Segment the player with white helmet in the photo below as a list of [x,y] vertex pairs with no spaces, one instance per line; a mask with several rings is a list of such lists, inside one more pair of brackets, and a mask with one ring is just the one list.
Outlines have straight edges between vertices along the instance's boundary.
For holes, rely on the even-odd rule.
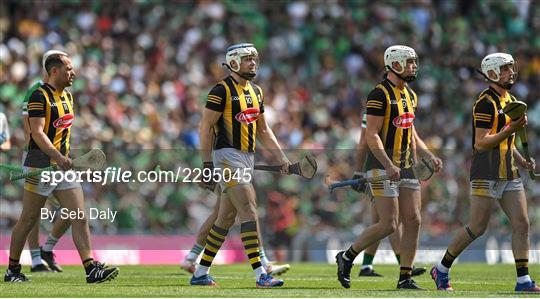
[[272,277],[261,263],[260,250],[260,243],[255,193],[251,181],[254,164],[254,155],[257,139],[267,149],[271,149],[282,166],[282,172],[287,174],[290,163],[280,146],[265,118],[264,109],[264,96],[261,88],[250,81],[255,77],[259,62],[258,53],[253,44],[242,43],[231,46],[226,50],[226,67],[232,72],[229,76],[215,85],[208,95],[200,126],[201,153],[205,170],[223,175],[220,181],[207,180],[203,183],[207,189],[214,190],[218,182],[223,195],[220,199],[218,215],[209,232],[201,260],[190,282],[191,285],[217,285],[209,273],[212,263],[237,215],[241,223],[241,237],[245,250],[254,273],[257,287],[278,287],[283,285],[283,281]]
[[510,54],[502,53],[495,53],[486,56],[481,63],[481,72],[488,83],[488,88],[481,92],[473,105],[472,118],[473,134],[472,138],[473,150],[473,158],[470,171],[470,214],[468,224],[463,228],[459,230],[452,240],[442,260],[432,268],[431,273],[438,290],[453,290],[450,281],[450,268],[457,257],[477,238],[484,234],[488,225],[492,210],[492,202],[497,201],[509,219],[512,230],[512,250],[515,260],[517,276],[515,291],[540,293],[540,289],[530,277],[528,269],[528,259],[530,246],[529,233],[529,220],[527,212],[527,204],[523,184],[518,171],[517,165],[529,170],[535,170],[535,160],[528,161],[522,157],[515,145],[516,132],[522,130],[527,122],[526,113],[514,121],[503,112],[506,106],[517,100],[509,91],[517,78],[516,62]]
[[421,289],[412,279],[413,264],[419,237],[421,200],[420,193],[420,183],[411,170],[417,153],[424,158],[432,161],[436,171],[442,169],[442,161],[431,153],[416,131],[413,124],[418,103],[417,96],[407,84],[416,78],[418,69],[418,57],[413,48],[397,45],[388,48],[384,53],[384,61],[387,72],[383,80],[368,94],[366,107],[367,123],[365,138],[369,149],[365,165],[367,178],[387,174],[391,179],[369,184],[370,192],[374,198],[374,205],[380,220],[369,226],[346,251],[339,252],[335,257],[338,268],[337,277],[343,287],[350,288],[350,273],[355,257],[372,245],[395,232],[401,219],[403,226],[400,257],[400,274],[397,289]]

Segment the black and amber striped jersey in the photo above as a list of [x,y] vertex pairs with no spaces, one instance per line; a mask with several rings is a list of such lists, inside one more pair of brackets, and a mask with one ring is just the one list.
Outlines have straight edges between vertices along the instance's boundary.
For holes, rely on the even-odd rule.
[[[512,134],[493,149],[480,152],[473,148],[473,158],[470,173],[470,180],[476,180],[480,179],[489,180],[511,180],[519,178],[519,173],[512,153],[515,148],[515,134]],[[503,112],[503,108],[509,103],[517,100],[514,96],[507,92],[505,96],[502,96],[490,87],[480,93],[473,107],[473,113],[472,126],[473,130],[472,141],[473,146],[476,142],[475,128],[481,128],[490,130],[489,134],[496,134],[502,131],[512,120]]]
[[231,148],[246,152],[254,152],[256,145],[257,119],[264,111],[263,93],[261,88],[253,83],[249,82],[245,88],[239,84],[232,76],[229,76],[214,86],[208,95],[206,104],[206,108],[223,113],[214,127],[214,149]]
[[[412,132],[416,109],[418,101],[416,95],[409,86],[405,85],[403,89],[397,88],[392,82],[385,78],[385,80],[379,83],[369,94],[367,98],[366,111],[366,115],[380,116],[384,117],[383,124],[379,136],[384,146],[385,151],[394,164],[402,169],[410,169],[412,165],[412,142],[413,134]],[[367,156],[366,165],[366,170],[377,169],[384,169],[383,165],[375,157],[370,149]],[[412,176],[412,172],[407,171],[402,174],[406,177]]]
[[[27,105],[28,115],[31,118],[36,117],[45,118],[44,132],[56,149],[66,156],[69,156],[70,146],[70,139],[71,127],[74,120],[73,103],[73,97],[71,93],[65,90],[61,92],[55,90],[51,85],[44,83],[33,92],[30,97]],[[40,149],[31,136],[28,146],[28,154],[24,163],[25,166],[39,168],[47,167],[54,163],[47,154]]]

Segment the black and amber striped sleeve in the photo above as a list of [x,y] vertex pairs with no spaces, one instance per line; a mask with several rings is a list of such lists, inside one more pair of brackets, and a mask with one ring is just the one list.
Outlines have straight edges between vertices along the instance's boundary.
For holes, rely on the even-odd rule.
[[45,110],[45,106],[46,100],[44,94],[39,90],[35,90],[31,95],[28,101],[27,107],[28,109],[28,116],[31,117],[45,117],[46,113]]
[[226,92],[225,87],[221,84],[217,84],[219,85],[214,86],[208,95],[205,107],[211,110],[213,110],[219,112],[223,112],[225,107],[226,99]]
[[379,88],[374,88],[369,94],[367,98],[366,109],[366,114],[369,115],[380,116],[384,116],[385,114],[387,103],[386,97],[383,91]]
[[493,125],[495,113],[495,108],[492,102],[486,98],[478,100],[474,106],[473,111],[474,128],[480,128],[491,129]]

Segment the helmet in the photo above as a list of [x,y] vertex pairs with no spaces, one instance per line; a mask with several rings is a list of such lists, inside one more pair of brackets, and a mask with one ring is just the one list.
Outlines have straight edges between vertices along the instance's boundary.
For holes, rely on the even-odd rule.
[[[398,75],[403,73],[405,69],[407,59],[419,59],[414,49],[410,47],[401,45],[395,45],[386,49],[384,55],[384,64],[387,69],[392,71]],[[398,62],[401,67],[401,71],[399,72],[392,68],[393,62]]]
[[[483,75],[490,81],[506,89],[510,89],[514,83],[517,76],[517,71],[514,58],[510,54],[504,53],[495,53],[487,55],[482,61],[481,64],[481,70]],[[501,84],[497,83],[500,79],[501,67],[506,65],[510,65],[514,73],[514,74],[507,83]],[[494,79],[490,78],[489,71],[493,71],[497,77]]]
[[[247,56],[254,55],[258,58],[258,53],[256,49],[253,44],[247,43],[243,43],[239,44],[235,44],[226,49],[226,65],[234,72],[238,72],[240,68],[241,58]],[[232,68],[231,63],[232,61],[236,61],[237,64],[236,68]]]
[[57,54],[62,55],[69,56],[68,54],[62,51],[56,50],[50,50],[46,52],[45,52],[42,58],[42,67],[46,72],[45,64],[47,60],[48,57],[52,55]]

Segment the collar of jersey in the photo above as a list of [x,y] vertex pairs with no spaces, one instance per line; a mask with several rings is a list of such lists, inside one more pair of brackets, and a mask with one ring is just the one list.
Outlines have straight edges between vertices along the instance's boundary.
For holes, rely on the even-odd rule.
[[51,85],[47,83],[43,83],[48,86],[54,94],[60,95],[63,94],[58,91]]
[[[489,86],[489,89],[494,92],[497,96],[499,100],[499,102],[505,102],[507,101],[507,97],[506,96],[504,97],[497,92],[492,86]],[[508,94],[509,94],[508,90],[507,93]]]
[[400,91],[402,91],[406,89],[405,84],[403,88],[404,89],[398,89],[397,86],[386,77],[385,76],[385,80],[389,83],[391,87]]
[[243,90],[247,90],[249,85],[250,84],[251,84],[249,80],[247,80],[247,83],[245,87],[239,85],[239,81],[238,83],[232,75],[230,75],[230,77],[234,83],[236,85],[240,86]]

